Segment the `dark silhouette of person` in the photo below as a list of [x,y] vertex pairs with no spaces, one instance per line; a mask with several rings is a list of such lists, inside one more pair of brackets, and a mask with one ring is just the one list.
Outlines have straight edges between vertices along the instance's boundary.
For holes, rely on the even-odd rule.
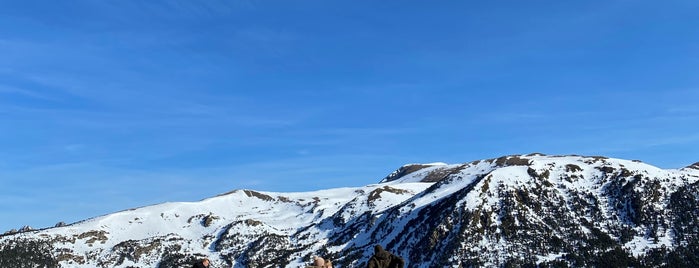
[[205,259],[207,258],[204,259],[193,264],[192,268],[208,268],[210,264],[210,263],[209,259]]
[[374,245],[374,254],[369,260],[367,264],[367,268],[403,268],[405,263],[402,258],[384,250],[381,245]]

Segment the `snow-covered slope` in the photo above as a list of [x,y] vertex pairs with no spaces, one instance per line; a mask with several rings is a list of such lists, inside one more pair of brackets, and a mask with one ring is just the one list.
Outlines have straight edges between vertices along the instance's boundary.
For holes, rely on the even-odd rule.
[[129,210],[94,218],[66,226],[0,237],[0,266],[11,264],[20,256],[34,255],[35,263],[53,267],[184,267],[196,258],[208,257],[216,267],[303,267],[312,255],[322,255],[333,260],[336,267],[363,267],[377,243],[403,257],[409,267],[519,266],[528,264],[586,266],[650,266],[662,264],[692,264],[693,259],[675,260],[676,256],[696,255],[699,243],[699,169],[696,164],[679,170],[663,170],[641,162],[599,157],[532,155],[504,157],[461,164],[413,164],[404,166],[389,175],[379,183],[357,188],[342,188],[300,193],[280,193],[239,190],[197,202],[185,203],[169,203]]

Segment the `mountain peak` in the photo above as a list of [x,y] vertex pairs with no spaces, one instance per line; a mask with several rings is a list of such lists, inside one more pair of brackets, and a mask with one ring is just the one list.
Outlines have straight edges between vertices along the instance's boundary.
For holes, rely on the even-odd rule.
[[428,168],[431,168],[437,166],[446,166],[447,164],[439,162],[441,163],[419,164],[407,164],[402,166],[398,169],[394,171],[381,180],[380,183],[389,182],[397,180],[405,176],[414,172]]
[[[611,159],[606,157],[598,156],[562,155],[548,155],[540,153],[533,153],[524,155],[511,155],[459,164],[434,163],[428,164],[411,164],[405,165],[396,170],[381,180],[380,183],[397,182],[437,182],[451,175],[456,174],[464,170],[476,169],[471,172],[483,172],[500,168],[516,166],[537,166],[547,162],[549,166],[557,162],[569,162],[574,163],[578,162],[588,164],[597,163],[601,165],[610,164],[621,161],[624,162],[629,162],[628,160],[616,159]],[[634,160],[630,162],[640,163],[640,161]]]

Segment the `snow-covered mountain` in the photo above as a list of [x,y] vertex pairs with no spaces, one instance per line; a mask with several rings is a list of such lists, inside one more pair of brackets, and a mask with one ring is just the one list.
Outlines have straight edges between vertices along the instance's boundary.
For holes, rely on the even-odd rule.
[[408,267],[462,267],[485,266],[518,267],[537,265],[541,267],[592,266],[605,267],[699,266],[699,163],[680,169],[663,170],[639,161],[594,157],[530,154],[504,157],[461,164],[415,164],[403,166],[376,184],[355,188],[341,188],[310,192],[284,193],[238,190],[197,202],[162,204],[123,211],[59,227],[2,235],[0,239],[0,267],[185,267],[196,258],[209,257],[214,267],[304,267],[312,255],[320,255],[332,260],[336,267],[364,267],[376,243],[404,258]]

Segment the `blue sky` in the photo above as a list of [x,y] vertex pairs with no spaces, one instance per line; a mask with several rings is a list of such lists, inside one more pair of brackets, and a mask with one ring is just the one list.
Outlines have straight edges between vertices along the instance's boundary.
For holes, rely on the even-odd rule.
[[48,227],[60,221],[71,222],[124,209],[169,201],[195,201],[237,188],[289,192],[372,184],[403,164],[434,162],[460,163],[506,155],[531,153],[596,155],[639,160],[664,168],[679,168],[699,161],[699,5],[699,1],[197,1],[6,1],[0,3],[0,219],[0,232],[21,226]]

